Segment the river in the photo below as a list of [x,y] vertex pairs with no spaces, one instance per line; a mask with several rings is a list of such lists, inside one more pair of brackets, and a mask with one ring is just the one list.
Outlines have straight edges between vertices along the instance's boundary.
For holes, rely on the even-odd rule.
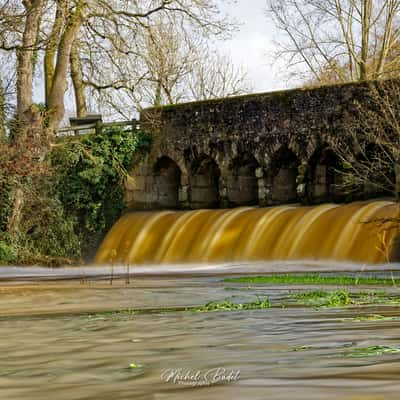
[[[341,308],[305,307],[293,302],[291,295],[321,286],[270,284],[248,285],[223,281],[226,276],[291,271],[349,271],[352,275],[367,274],[391,275],[384,271],[390,266],[286,262],[195,266],[131,267],[129,280],[125,275],[126,267],[92,267],[51,270],[39,268],[1,268],[0,335],[0,398],[37,400],[110,399],[275,399],[328,399],[343,400],[398,399],[400,388],[400,352],[357,358],[357,350],[374,346],[400,347],[400,310],[398,305],[383,304],[353,305]],[[185,307],[200,306],[212,300],[251,301],[258,297],[269,297],[273,306],[267,309],[209,312],[184,311]],[[358,286],[346,288],[351,291],[378,290],[383,288]],[[369,320],[361,317],[378,314],[391,319]],[[397,277],[400,273],[400,265],[390,265]],[[385,287],[385,291],[399,294],[397,287]]]

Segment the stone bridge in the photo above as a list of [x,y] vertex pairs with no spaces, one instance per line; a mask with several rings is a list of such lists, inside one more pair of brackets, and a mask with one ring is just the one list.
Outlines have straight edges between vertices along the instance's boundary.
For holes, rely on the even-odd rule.
[[360,84],[348,84],[312,89],[302,89],[244,96],[148,109],[141,113],[142,127],[153,134],[154,139],[151,152],[130,173],[133,179],[127,179],[126,198],[129,208],[140,209],[187,208],[191,209],[253,205],[263,206],[293,202],[312,203],[344,200],[340,188],[340,176],[337,172],[341,165],[333,149],[342,141],[344,146],[349,140],[346,127],[357,99],[362,99],[368,86]]

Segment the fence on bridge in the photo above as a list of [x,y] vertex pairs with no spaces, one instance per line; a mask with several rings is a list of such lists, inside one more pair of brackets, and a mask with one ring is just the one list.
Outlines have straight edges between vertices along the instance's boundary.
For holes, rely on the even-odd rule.
[[57,136],[70,136],[74,135],[76,136],[84,134],[101,134],[104,129],[112,127],[126,127],[130,126],[134,132],[140,129],[140,124],[138,120],[106,122],[106,123],[99,120],[93,123],[85,124],[73,125],[61,128],[57,130]]

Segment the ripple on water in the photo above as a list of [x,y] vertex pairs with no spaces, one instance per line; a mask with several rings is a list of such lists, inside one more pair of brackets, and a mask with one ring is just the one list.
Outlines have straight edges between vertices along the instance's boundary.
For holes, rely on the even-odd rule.
[[[300,306],[275,307],[261,310],[227,311],[207,313],[184,311],[163,312],[164,308],[206,304],[210,300],[248,301],[258,295],[269,296],[273,304],[283,302],[294,291],[306,288],[268,285],[237,292],[226,291],[227,284],[217,277],[187,277],[178,279],[136,279],[128,286],[117,282],[112,286],[102,283],[84,283],[46,284],[42,287],[25,286],[4,291],[0,305],[0,385],[0,399],[93,399],[100,400],[136,398],[231,399],[365,399],[383,395],[385,399],[397,399],[399,391],[400,353],[394,351],[360,357],[348,357],[360,349],[399,348],[400,313],[395,305],[367,305],[347,308],[317,309]],[[189,387],[165,382],[160,375],[167,369],[178,369],[204,372],[217,367],[240,371],[240,381],[201,388]],[[152,308],[151,313],[102,313],[105,310],[139,309]],[[19,290],[24,290],[24,296],[19,296]]]

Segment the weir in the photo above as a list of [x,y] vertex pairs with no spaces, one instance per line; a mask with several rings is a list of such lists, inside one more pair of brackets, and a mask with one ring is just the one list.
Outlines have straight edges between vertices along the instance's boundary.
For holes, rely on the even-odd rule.
[[307,207],[291,205],[264,208],[244,207],[227,210],[223,209],[213,210],[143,212],[125,213],[108,234],[97,253],[96,262],[102,264],[162,264],[278,260],[322,260],[347,261],[365,263],[384,263],[395,261],[397,257],[397,229],[394,219],[399,217],[399,205],[389,201],[352,202],[346,205],[328,204]]

